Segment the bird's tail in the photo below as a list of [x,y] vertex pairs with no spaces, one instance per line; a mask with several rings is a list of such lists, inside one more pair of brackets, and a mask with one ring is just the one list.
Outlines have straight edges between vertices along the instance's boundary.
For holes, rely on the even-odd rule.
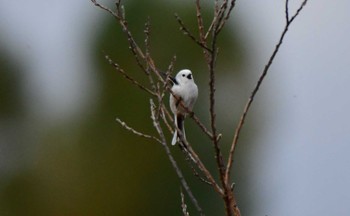
[[[186,140],[184,124],[184,116],[182,115],[178,115],[174,116],[175,120],[175,124],[178,129],[180,130],[183,137],[183,140]],[[178,140],[179,140],[179,136],[177,132],[177,131],[176,127],[175,129],[172,141],[172,145],[175,145]]]

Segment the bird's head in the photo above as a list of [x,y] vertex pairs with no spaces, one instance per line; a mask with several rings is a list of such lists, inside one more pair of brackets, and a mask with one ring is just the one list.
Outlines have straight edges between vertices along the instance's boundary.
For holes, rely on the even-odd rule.
[[191,71],[187,69],[182,69],[184,70],[179,71],[177,75],[176,74],[176,79],[179,83],[180,84],[185,84],[190,82],[194,82],[193,78],[192,73]]

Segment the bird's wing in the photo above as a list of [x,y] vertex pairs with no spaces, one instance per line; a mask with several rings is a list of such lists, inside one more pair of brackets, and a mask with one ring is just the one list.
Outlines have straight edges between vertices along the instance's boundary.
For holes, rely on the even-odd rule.
[[179,84],[177,80],[173,77],[169,75],[163,71],[160,71],[160,73],[164,78],[169,80],[172,86],[173,85],[178,85]]
[[173,85],[179,85],[178,81],[173,77],[169,76],[168,77],[170,81],[171,81]]

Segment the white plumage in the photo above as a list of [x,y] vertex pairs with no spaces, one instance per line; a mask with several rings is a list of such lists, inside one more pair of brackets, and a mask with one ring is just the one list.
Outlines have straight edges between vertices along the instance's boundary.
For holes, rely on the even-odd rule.
[[[171,89],[173,93],[177,96],[179,100],[178,100],[172,95],[170,95],[170,108],[174,115],[174,119],[176,127],[181,131],[184,140],[186,140],[184,125],[184,119],[188,113],[186,109],[181,106],[181,101],[188,110],[191,111],[195,103],[198,96],[198,90],[197,86],[194,82],[191,70],[186,69],[182,69],[184,70],[179,71],[175,78],[172,79],[173,85]],[[178,134],[176,128],[172,140],[172,145],[175,145],[178,140]]]

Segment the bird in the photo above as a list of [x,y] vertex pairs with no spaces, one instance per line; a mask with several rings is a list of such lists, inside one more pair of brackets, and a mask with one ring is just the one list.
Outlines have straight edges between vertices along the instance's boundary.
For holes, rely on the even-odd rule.
[[[172,94],[170,94],[170,108],[174,116],[174,120],[176,128],[175,128],[171,144],[174,145],[180,140],[180,136],[177,131],[177,127],[180,130],[184,141],[186,140],[184,122],[186,115],[192,112],[193,107],[197,99],[198,95],[198,88],[194,81],[193,76],[191,70],[187,69],[183,69],[178,72],[175,78],[168,76],[172,84],[171,90]],[[183,107],[181,104],[182,101]]]

